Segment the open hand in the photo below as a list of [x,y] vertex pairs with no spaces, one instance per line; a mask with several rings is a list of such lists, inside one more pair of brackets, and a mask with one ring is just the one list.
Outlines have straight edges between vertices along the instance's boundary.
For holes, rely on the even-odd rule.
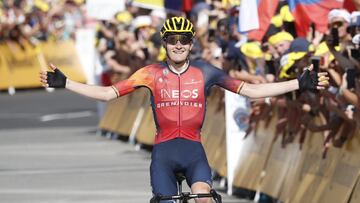
[[65,88],[67,79],[65,75],[55,66],[53,64],[49,64],[50,68],[53,72],[47,71],[41,71],[40,74],[40,82],[41,82],[43,87]]
[[299,83],[299,88],[301,91],[306,90],[315,90],[315,89],[319,90],[324,89],[328,86],[329,86],[329,77],[327,77],[328,73],[326,72],[320,72],[318,73],[313,71],[313,65],[310,65],[307,69],[306,67],[304,71],[298,79]]

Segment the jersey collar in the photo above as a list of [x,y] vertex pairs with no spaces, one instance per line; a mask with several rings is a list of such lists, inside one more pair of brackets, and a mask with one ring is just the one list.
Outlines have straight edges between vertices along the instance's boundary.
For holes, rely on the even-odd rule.
[[177,70],[172,66],[166,62],[167,66],[170,70],[171,71],[176,74],[179,75],[180,75],[186,71],[189,67],[190,63],[189,60],[187,60],[182,69],[182,70],[179,71]]

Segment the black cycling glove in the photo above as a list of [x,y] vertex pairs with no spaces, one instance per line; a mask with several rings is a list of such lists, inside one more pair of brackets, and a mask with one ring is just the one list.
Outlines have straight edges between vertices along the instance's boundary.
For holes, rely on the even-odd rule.
[[306,70],[297,78],[299,83],[299,89],[300,91],[309,90],[317,90],[318,80],[317,72]]
[[47,82],[49,86],[49,87],[60,88],[65,88],[66,84],[66,80],[67,80],[66,76],[58,69],[55,69],[54,72],[47,72]]

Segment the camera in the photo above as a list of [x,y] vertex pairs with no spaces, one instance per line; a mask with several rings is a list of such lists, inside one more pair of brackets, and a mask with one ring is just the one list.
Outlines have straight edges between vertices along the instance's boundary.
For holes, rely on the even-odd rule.
[[360,50],[355,48],[351,48],[353,49],[350,49],[350,56],[354,59],[358,61],[360,60]]
[[334,27],[332,27],[330,32],[333,40],[332,43],[333,46],[336,47],[334,46],[339,46],[339,35],[338,28]]
[[313,56],[309,59],[311,60],[311,64],[313,65],[313,71],[318,72],[319,72],[320,64],[321,66],[321,61],[322,61],[320,56]]
[[216,38],[215,33],[215,29],[209,29],[208,32],[208,42],[212,42],[215,41],[215,36]]
[[355,69],[347,69],[346,71],[347,75],[346,76],[347,84],[347,88],[350,89],[355,88],[355,80],[356,76]]

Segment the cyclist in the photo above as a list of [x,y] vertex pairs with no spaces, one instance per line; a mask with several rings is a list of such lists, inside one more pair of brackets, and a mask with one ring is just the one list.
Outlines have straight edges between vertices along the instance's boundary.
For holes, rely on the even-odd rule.
[[[312,74],[311,67],[302,74],[300,78],[284,82],[261,84],[251,84],[231,78],[221,70],[207,63],[200,61],[190,61],[188,57],[193,45],[193,40],[195,33],[193,25],[188,19],[181,17],[173,17],[166,20],[160,32],[162,40],[162,44],[166,50],[167,56],[166,61],[156,64],[149,65],[140,69],[127,79],[108,87],[86,85],[74,81],[66,77],[54,64],[49,66],[54,72],[41,72],[40,76],[43,87],[65,88],[88,97],[105,101],[111,100],[129,93],[140,87],[147,87],[151,92],[151,103],[157,130],[150,169],[152,191],[154,195],[158,194],[165,195],[173,195],[177,193],[175,173],[182,172],[185,176],[187,182],[191,188],[192,193],[208,193],[212,187],[211,172],[205,153],[200,141],[200,130],[204,119],[206,103],[206,97],[211,86],[216,85],[233,92],[252,98],[258,98],[274,96],[299,89],[324,89],[328,84],[328,78],[326,73]],[[196,199],[196,203],[211,202],[211,199]]]

